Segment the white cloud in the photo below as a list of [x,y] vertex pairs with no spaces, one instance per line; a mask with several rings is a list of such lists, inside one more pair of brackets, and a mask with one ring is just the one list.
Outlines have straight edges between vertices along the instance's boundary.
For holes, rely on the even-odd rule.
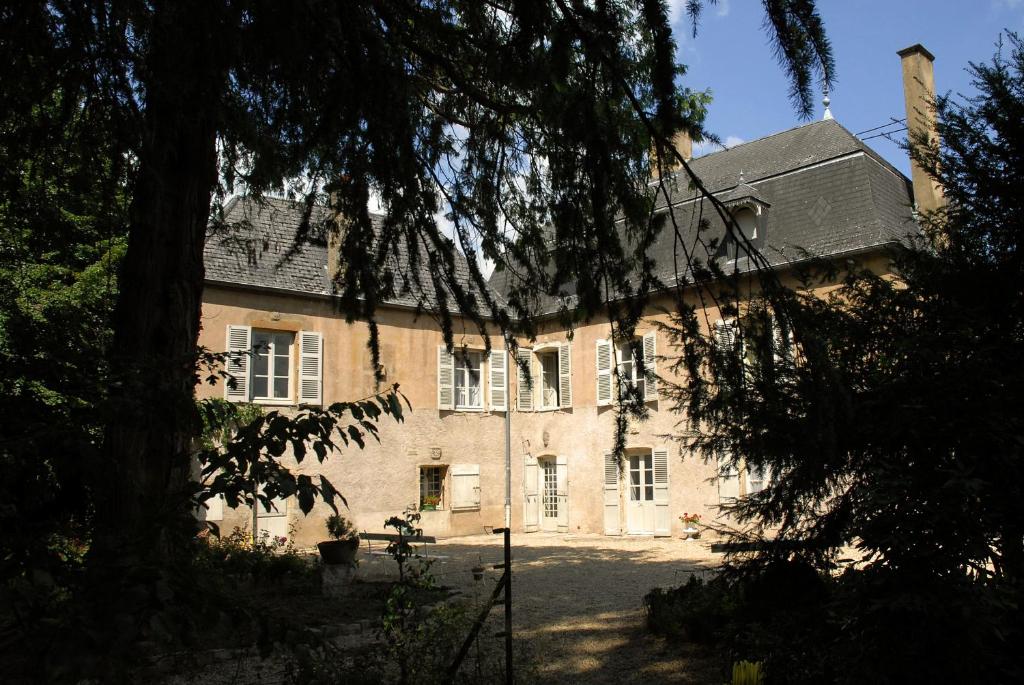
[[729,135],[724,140],[722,145],[715,144],[707,141],[694,144],[694,156],[697,157],[731,148],[746,142],[745,139],[735,135]]
[[[725,17],[729,15],[730,11],[730,0],[719,0],[716,12],[716,16],[721,17]],[[1018,2],[1021,0],[1012,0]]]

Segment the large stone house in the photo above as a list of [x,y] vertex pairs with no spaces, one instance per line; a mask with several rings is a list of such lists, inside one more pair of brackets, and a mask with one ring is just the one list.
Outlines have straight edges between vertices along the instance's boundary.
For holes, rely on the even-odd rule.
[[[438,503],[421,514],[425,533],[442,536],[478,533],[504,522],[506,412],[511,424],[513,530],[667,536],[680,532],[683,511],[713,517],[722,498],[739,497],[769,485],[762,473],[724,473],[660,437],[675,432],[680,419],[649,381],[643,390],[651,418],[630,426],[624,463],[610,459],[614,427],[614,366],[639,385],[630,349],[642,349],[648,363],[674,352],[656,325],[672,302],[668,293],[654,297],[636,334],[643,340],[636,348],[611,342],[609,322],[595,320],[575,328],[571,340],[554,315],[560,303],[552,301],[535,340],[520,340],[519,353],[534,371],[530,390],[495,334],[489,355],[474,326],[455,318],[455,344],[470,353],[451,355],[432,316],[417,313],[415,299],[398,297],[379,310],[382,370],[388,383],[398,382],[413,407],[402,424],[384,420],[379,441],[333,454],[325,464],[303,462],[300,472],[323,471],[346,498],[359,530],[381,531],[384,520],[410,506]],[[294,241],[304,208],[280,199],[258,204],[239,198],[228,207],[227,220],[235,229],[208,237],[200,345],[216,350],[261,349],[248,363],[236,389],[204,388],[200,391],[283,409],[364,397],[375,390],[365,322],[346,323],[331,295],[327,246],[319,240]],[[916,230],[912,182],[833,119],[828,118],[692,160],[692,167],[784,279],[807,254],[855,259],[881,271],[888,269],[890,249]],[[292,502],[281,501],[274,511],[259,513],[259,527],[307,546],[323,538],[324,505],[305,517]],[[670,204],[678,226],[695,231],[695,214],[713,215],[692,193],[681,192]],[[206,516],[228,529],[251,524],[251,511],[226,509],[215,502]],[[666,284],[674,281],[672,231],[652,251]],[[922,48],[903,57],[930,67],[930,57]],[[490,285],[499,296],[507,286],[504,277],[492,277]],[[707,308],[704,319],[710,328],[723,317]],[[725,244],[720,259],[735,259]],[[314,207],[314,223],[328,209]],[[750,269],[742,256],[736,268]]]

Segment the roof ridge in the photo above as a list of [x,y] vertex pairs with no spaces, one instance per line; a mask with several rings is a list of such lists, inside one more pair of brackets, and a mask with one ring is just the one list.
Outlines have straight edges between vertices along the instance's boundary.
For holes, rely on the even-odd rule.
[[793,127],[772,133],[728,147],[723,148],[695,158],[691,161],[703,160],[714,156],[732,151],[749,145],[766,141],[771,139],[800,129],[807,128],[830,121],[837,123],[832,120],[817,120],[798,125]]

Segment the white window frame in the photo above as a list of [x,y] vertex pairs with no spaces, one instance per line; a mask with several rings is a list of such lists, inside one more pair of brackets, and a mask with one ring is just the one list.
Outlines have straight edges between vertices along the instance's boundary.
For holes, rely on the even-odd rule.
[[430,496],[431,483],[426,483],[426,488],[427,492],[425,493],[425,481],[428,472],[438,472],[437,485],[437,494],[439,501],[436,506],[436,510],[444,510],[446,507],[446,484],[448,473],[448,466],[444,464],[423,464],[418,467],[419,487],[419,506],[421,510],[424,502],[424,495]]
[[[559,364],[559,347],[537,349],[534,353],[536,357],[538,373],[537,377],[539,402],[537,409],[543,411],[560,409],[561,403]],[[547,359],[551,365],[551,385],[548,384],[548,374],[544,364]],[[545,395],[548,390],[553,391],[553,402],[547,402]]]
[[[294,397],[295,378],[296,368],[296,348],[297,336],[294,331],[290,331],[270,329],[252,329],[252,336],[253,353],[251,377],[251,399],[253,403],[268,404],[292,404]],[[284,397],[275,396],[273,392],[277,376],[276,372],[277,344],[274,340],[276,336],[290,336],[291,340],[288,346],[288,392]],[[256,359],[265,351],[267,355],[267,385],[268,395],[260,396],[256,394]],[[271,341],[265,350],[259,340],[260,336],[268,336]]]
[[[485,390],[484,375],[484,352],[479,350],[459,350],[453,356],[453,384],[454,406],[456,411],[483,411]],[[468,363],[475,357],[479,364],[475,367],[478,385],[477,404],[468,403],[470,387],[467,382],[473,369]],[[463,383],[460,387],[460,377]]]
[[[620,385],[620,394],[624,395],[624,389],[621,384],[640,388],[639,394],[642,400],[646,402],[647,398],[646,378],[639,374],[637,359],[634,353],[633,341],[615,343],[615,362]],[[628,363],[630,367],[629,374],[623,373],[623,368]],[[624,353],[629,352],[629,360],[624,359]]]

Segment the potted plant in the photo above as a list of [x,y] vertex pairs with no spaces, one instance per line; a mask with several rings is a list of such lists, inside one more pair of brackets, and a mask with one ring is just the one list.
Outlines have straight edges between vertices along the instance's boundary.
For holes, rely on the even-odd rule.
[[359,546],[360,539],[354,526],[350,520],[338,514],[332,514],[326,521],[327,532],[331,539],[317,544],[318,550],[325,564],[343,564],[354,565]]
[[700,515],[696,513],[692,514],[685,512],[679,518],[683,526],[683,539],[698,539],[700,536]]
[[440,496],[432,495],[434,496],[425,496],[422,500],[420,508],[421,511],[435,511],[440,503]]

